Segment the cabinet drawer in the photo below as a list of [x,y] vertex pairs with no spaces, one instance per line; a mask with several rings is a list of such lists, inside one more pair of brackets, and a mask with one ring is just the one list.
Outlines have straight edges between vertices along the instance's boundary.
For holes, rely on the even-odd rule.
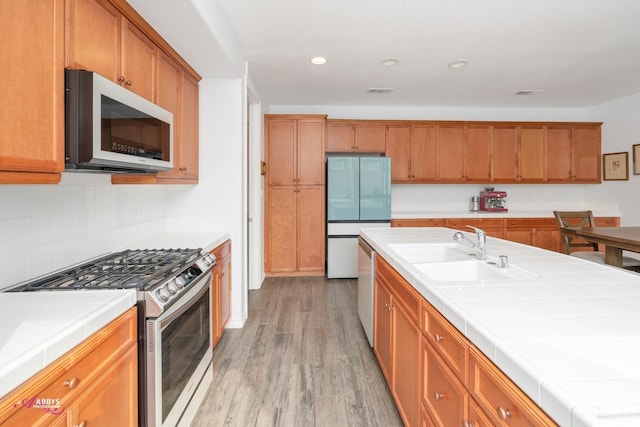
[[427,219],[411,218],[409,219],[391,219],[391,227],[445,227],[446,219]]
[[514,227],[543,228],[558,228],[555,218],[517,218],[515,219],[506,219],[506,224],[505,224],[507,228]]
[[552,426],[556,425],[541,409],[500,371],[475,348],[470,348],[469,390],[472,396],[497,426]]
[[480,228],[485,228],[489,227],[502,228],[503,226],[503,219],[499,218],[488,218],[470,219],[463,218],[459,219],[446,219],[446,226],[450,228],[458,229],[462,229],[468,231],[472,231],[472,229],[468,228],[467,225]]
[[423,332],[427,339],[452,370],[461,382],[466,383],[467,376],[468,354],[468,344],[459,331],[454,327],[436,310],[427,303],[423,304]]
[[[48,399],[59,399],[61,410],[65,410],[90,386],[95,382],[96,378],[118,358],[137,342],[136,313],[136,306],[63,356],[43,371],[35,376],[0,402],[0,408],[6,408],[5,403],[24,405],[24,400],[33,397]],[[58,416],[47,413],[43,410],[33,408],[26,405],[17,410],[11,409],[6,413],[15,412],[8,420],[10,425],[35,425],[57,421]],[[0,421],[5,419],[0,415]]]
[[435,421],[436,425],[447,426],[459,426],[465,418],[468,399],[468,394],[461,382],[457,379],[455,375],[446,365],[433,349],[427,341],[423,339],[423,377],[422,404],[428,409],[432,419]]
[[375,269],[377,278],[381,279],[393,293],[397,300],[401,302],[408,315],[413,321],[415,325],[420,325],[419,318],[422,298],[402,277],[398,272],[379,256],[375,257],[376,262]]

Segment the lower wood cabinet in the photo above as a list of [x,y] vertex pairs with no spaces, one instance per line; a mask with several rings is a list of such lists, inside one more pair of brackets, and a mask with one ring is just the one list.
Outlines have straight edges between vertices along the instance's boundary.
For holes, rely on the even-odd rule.
[[374,351],[393,396],[405,426],[461,426],[465,427],[492,426],[556,426],[553,421],[503,373],[454,327],[399,274],[379,255],[376,259],[374,310]]
[[212,252],[216,258],[216,266],[212,269],[213,279],[212,300],[213,314],[212,312],[213,320],[212,346],[215,347],[222,335],[229,320],[231,311],[231,293],[232,289],[231,262],[231,241],[228,240],[213,250]]
[[[137,329],[137,307],[132,308],[34,376],[18,388],[0,400],[0,425],[19,426],[37,425],[42,426],[98,426],[102,425],[133,426],[138,424],[138,374]],[[38,398],[56,400],[59,408],[52,413],[35,407],[27,401]]]
[[[374,316],[375,322],[374,331],[374,350],[396,403],[402,419],[405,425],[412,426],[418,425],[419,419],[419,390],[420,384],[419,377],[415,374],[419,371],[420,363],[420,351],[421,333],[417,323],[419,296],[410,286],[400,287],[396,286],[397,279],[393,277],[395,272],[384,261],[376,262],[376,271],[382,274],[376,273],[375,288]],[[405,304],[405,300],[409,300],[409,304]]]
[[468,226],[479,228],[486,231],[487,235],[492,237],[503,238],[504,236],[504,228],[502,219],[493,219],[489,218],[471,219],[464,218],[462,219],[446,219],[445,221],[446,227],[460,230],[462,231],[473,232],[474,230]]
[[505,224],[504,239],[533,246],[558,252],[562,252],[560,232],[555,219],[547,218],[520,218],[516,219],[505,219]]

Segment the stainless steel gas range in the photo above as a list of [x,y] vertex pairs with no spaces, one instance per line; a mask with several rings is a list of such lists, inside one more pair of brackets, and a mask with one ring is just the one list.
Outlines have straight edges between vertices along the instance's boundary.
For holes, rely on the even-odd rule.
[[27,282],[6,291],[11,292],[52,291],[80,291],[94,289],[136,289],[138,301],[139,403],[139,425],[144,426],[163,426],[188,425],[193,418],[212,380],[211,362],[212,358],[212,271],[216,261],[212,255],[199,249],[153,249],[149,250],[130,250],[109,254]]

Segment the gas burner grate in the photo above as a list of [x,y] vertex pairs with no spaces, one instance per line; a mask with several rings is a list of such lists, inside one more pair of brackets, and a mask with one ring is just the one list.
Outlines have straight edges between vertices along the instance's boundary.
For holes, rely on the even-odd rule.
[[145,290],[173,275],[200,256],[201,249],[153,249],[151,250],[128,250],[108,255],[98,259],[32,281],[17,288],[11,289],[11,291],[23,291],[81,289],[132,289]]

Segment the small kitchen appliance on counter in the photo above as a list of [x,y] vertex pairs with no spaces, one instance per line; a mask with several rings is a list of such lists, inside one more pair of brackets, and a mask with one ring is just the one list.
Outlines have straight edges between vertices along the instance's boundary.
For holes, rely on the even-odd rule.
[[480,211],[497,212],[507,212],[508,210],[504,205],[506,201],[507,193],[504,191],[495,191],[493,187],[486,187],[485,190],[480,192]]

